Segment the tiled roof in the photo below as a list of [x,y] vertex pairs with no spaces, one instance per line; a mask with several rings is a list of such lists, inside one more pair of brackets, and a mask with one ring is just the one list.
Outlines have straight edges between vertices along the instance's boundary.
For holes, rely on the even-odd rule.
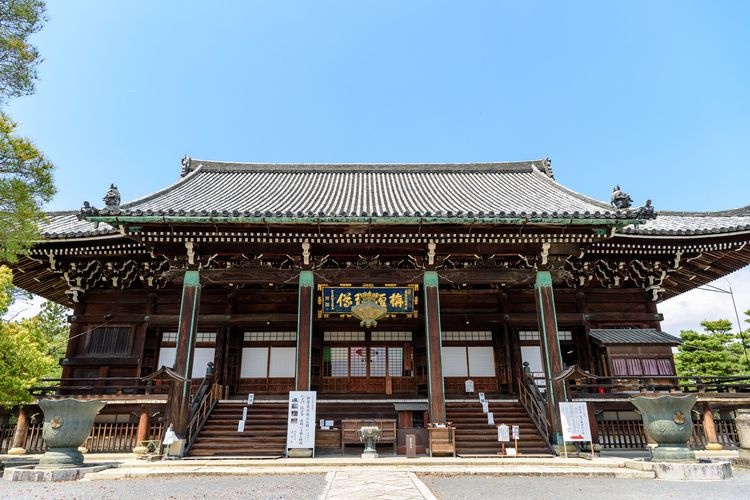
[[98,236],[118,233],[117,229],[106,223],[96,223],[83,220],[79,220],[77,216],[79,212],[67,211],[65,212],[50,212],[46,214],[46,220],[40,227],[40,232],[44,238],[48,239],[63,238],[72,238]]
[[590,329],[590,336],[601,345],[626,344],[659,344],[676,345],[681,344],[681,340],[673,336],[655,329]]
[[[546,160],[500,163],[439,164],[260,164],[189,160],[184,167],[182,177],[175,183],[155,193],[121,205],[116,209],[100,209],[99,216],[231,217],[263,218],[266,223],[280,218],[302,221],[306,219],[398,218],[453,219],[457,221],[476,218],[487,221],[505,219],[637,219],[636,210],[616,211],[607,203],[576,193],[555,181],[549,164]],[[714,213],[659,212],[656,219],[618,229],[621,234],[633,236],[714,234],[750,230],[750,207]],[[46,238],[74,238],[116,233],[116,229],[104,222],[97,227],[91,222],[77,220],[75,212],[49,213],[50,220],[41,229]]]
[[691,212],[659,212],[658,217],[642,225],[625,227],[622,232],[626,234],[665,235],[695,235],[750,231],[750,206],[728,211],[699,213]]
[[175,184],[157,193],[122,205],[116,210],[100,209],[99,216],[126,215],[219,216],[315,218],[322,217],[413,217],[584,218],[635,218],[635,212],[618,212],[609,205],[573,192],[553,180],[544,161],[528,162],[472,164],[411,164],[397,165],[339,164],[233,164],[192,160],[191,165],[198,165]]

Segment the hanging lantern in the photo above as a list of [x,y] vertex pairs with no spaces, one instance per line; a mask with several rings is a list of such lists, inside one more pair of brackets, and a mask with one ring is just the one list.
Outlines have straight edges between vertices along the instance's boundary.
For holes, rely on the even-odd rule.
[[360,326],[367,328],[372,328],[377,326],[377,321],[387,315],[387,307],[378,303],[380,299],[380,294],[373,292],[364,292],[360,294],[360,302],[351,308],[351,312],[353,316],[360,320]]

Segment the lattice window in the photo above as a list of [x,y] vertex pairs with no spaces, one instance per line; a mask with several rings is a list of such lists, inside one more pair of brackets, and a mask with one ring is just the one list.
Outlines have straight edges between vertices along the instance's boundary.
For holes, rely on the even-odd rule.
[[388,347],[388,375],[392,377],[401,377],[403,374],[403,348],[399,347]]
[[200,332],[200,331],[196,333],[196,342],[207,343],[216,343],[216,339],[217,333],[215,332]]
[[386,376],[386,347],[372,347],[369,349],[370,353],[370,376],[378,377],[382,377]]
[[102,354],[109,355],[126,355],[131,353],[132,341],[133,341],[132,328],[128,327],[97,327],[89,333],[88,355]]
[[162,341],[165,342],[176,342],[178,337],[178,332],[176,331],[169,331],[167,332],[163,332],[162,337]]
[[255,332],[246,331],[243,335],[243,340],[246,342],[269,342],[273,341],[280,342],[292,342],[296,341],[296,332],[292,331]]
[[442,341],[492,341],[492,331],[444,331],[442,334]]
[[349,353],[347,347],[328,347],[324,349],[323,375],[331,377],[343,377],[348,376],[349,369],[348,368]]
[[334,332],[328,331],[324,333],[324,342],[333,342],[356,341],[361,342],[365,341],[365,332],[359,331],[338,331]]
[[367,347],[361,346],[363,347],[350,347],[350,376],[355,377],[364,377],[367,373]]
[[663,375],[669,376],[674,374],[674,369],[670,359],[666,358],[652,358],[630,357],[612,357],[612,367],[613,375],[631,376],[642,375],[650,375],[654,376]]
[[371,335],[372,341],[386,342],[389,341],[412,341],[412,332],[408,331],[377,332],[375,330]]
[[[527,331],[519,331],[519,340],[524,341],[536,341],[540,340],[540,336],[538,331],[529,330]],[[572,332],[568,330],[558,330],[558,340],[572,340]]]

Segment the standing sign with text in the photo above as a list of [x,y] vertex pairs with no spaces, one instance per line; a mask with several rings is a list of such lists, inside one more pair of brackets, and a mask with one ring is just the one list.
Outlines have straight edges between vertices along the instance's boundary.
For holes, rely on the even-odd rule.
[[559,402],[562,431],[564,441],[578,441],[591,442],[592,440],[587,407],[587,404],[583,402]]
[[314,449],[315,445],[316,409],[316,391],[290,391],[289,396],[288,421],[287,442],[287,451],[290,449]]

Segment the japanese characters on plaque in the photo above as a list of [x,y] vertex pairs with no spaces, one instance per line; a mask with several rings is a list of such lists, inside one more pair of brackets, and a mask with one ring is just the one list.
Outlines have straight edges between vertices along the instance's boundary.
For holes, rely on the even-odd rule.
[[290,391],[289,396],[288,421],[287,443],[286,450],[297,448],[305,448],[314,449],[315,445],[316,409],[316,391]]
[[564,441],[586,441],[590,442],[592,440],[587,406],[586,402],[561,402],[559,405],[561,420],[562,432]]
[[352,307],[359,304],[363,301],[362,294],[368,292],[377,294],[376,304],[387,308],[387,316],[405,315],[410,318],[417,316],[418,292],[418,285],[401,286],[389,285],[379,287],[371,286],[356,286],[344,285],[338,286],[318,285],[319,294],[318,301],[319,306],[318,317],[327,317],[331,315],[350,316]]

